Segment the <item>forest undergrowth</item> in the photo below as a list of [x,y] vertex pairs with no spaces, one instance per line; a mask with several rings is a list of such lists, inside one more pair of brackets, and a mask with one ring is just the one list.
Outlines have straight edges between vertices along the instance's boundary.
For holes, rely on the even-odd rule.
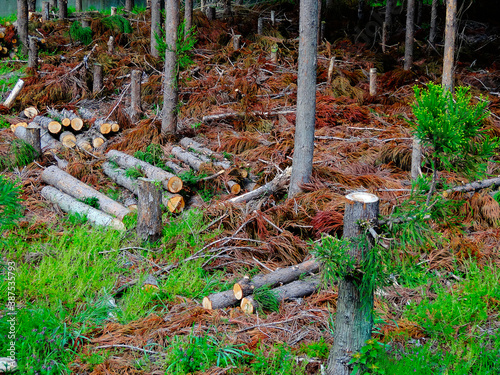
[[[384,283],[376,289],[373,338],[352,360],[367,365],[368,374],[500,374],[500,221],[499,193],[489,188],[475,193],[442,193],[449,188],[475,179],[499,175],[498,156],[491,157],[483,170],[470,173],[426,160],[417,184],[410,183],[414,87],[440,81],[440,57],[431,50],[418,50],[414,69],[404,72],[399,65],[401,46],[396,44],[386,55],[337,35],[319,46],[315,151],[312,180],[295,200],[288,199],[285,190],[248,205],[229,205],[226,182],[235,175],[234,169],[218,179],[203,180],[216,172],[214,168],[183,174],[188,209],[180,214],[163,213],[163,237],[153,244],[140,240],[135,233],[136,217],[125,219],[126,232],[91,227],[85,217],[65,214],[40,196],[42,170],[58,161],[49,152],[33,163],[15,143],[9,125],[25,107],[90,108],[120,123],[123,130],[92,155],[74,149],[59,152],[57,156],[68,161],[67,172],[119,202],[127,195],[102,172],[103,152],[115,148],[160,166],[174,158],[169,154],[175,142],[161,137],[161,61],[149,55],[149,10],[138,10],[129,17],[131,31],[98,15],[91,21],[92,43],[85,45],[71,38],[69,22],[29,23],[47,39],[40,52],[40,70],[34,71],[15,61],[0,67],[0,94],[3,99],[21,75],[26,85],[11,109],[0,106],[0,167],[0,202],[1,226],[0,356],[7,356],[10,345],[11,275],[15,275],[16,353],[21,374],[318,374],[325,365],[333,338],[337,296],[337,285],[325,283],[318,293],[247,315],[239,308],[204,310],[200,303],[204,296],[229,289],[243,277],[298,263],[310,256],[326,234],[341,238],[346,194],[360,189],[380,196],[380,217],[386,221],[383,235]],[[239,7],[233,19],[211,21],[195,10],[196,42],[189,58],[192,64],[180,72],[180,135],[193,137],[231,160],[236,169],[246,169],[260,186],[291,165],[295,116],[298,44],[297,29],[298,11],[289,3]],[[464,45],[456,75],[458,85],[469,86],[475,104],[483,94],[492,115],[481,121],[482,132],[493,137],[500,135],[500,100],[483,86],[500,87],[499,71],[486,59],[472,65],[473,53]],[[143,113],[139,122],[132,122],[125,111],[128,95],[123,95],[132,69],[143,70]],[[101,93],[92,96],[90,71],[72,70],[86,57],[102,65],[106,79]],[[266,14],[272,9],[285,18],[274,26],[267,22],[262,36],[254,34],[258,14]],[[379,93],[370,97],[367,73],[372,66],[379,70]],[[440,171],[435,202],[425,206],[433,169]],[[142,287],[151,273],[158,277],[158,289]],[[242,49],[233,50],[231,35],[242,34]],[[108,55],[106,43],[112,34],[116,39],[116,52]],[[270,61],[270,50],[278,45],[279,62]],[[395,218],[418,216],[417,224]],[[331,76],[327,73],[332,57],[336,57]]]

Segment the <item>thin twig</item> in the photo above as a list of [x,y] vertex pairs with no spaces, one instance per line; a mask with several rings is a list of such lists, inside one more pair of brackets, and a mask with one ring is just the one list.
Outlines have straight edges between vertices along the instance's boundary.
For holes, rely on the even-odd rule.
[[98,349],[115,348],[125,348],[137,351],[141,351],[145,353],[152,354],[164,354],[164,353],[148,350],[133,346],[129,345],[121,344],[115,344],[111,345],[103,345],[96,347],[92,348],[96,350]]

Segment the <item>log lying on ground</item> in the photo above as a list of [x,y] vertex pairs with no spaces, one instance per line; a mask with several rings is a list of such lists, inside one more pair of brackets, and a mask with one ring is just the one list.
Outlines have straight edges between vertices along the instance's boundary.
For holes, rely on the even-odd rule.
[[[40,136],[40,140],[41,148],[42,152],[53,150],[57,150],[62,147],[61,143],[55,139],[45,130],[41,128]],[[28,141],[25,127],[17,127],[14,132],[17,137],[26,141]],[[39,126],[35,123],[31,123],[27,126]]]
[[77,132],[81,130],[84,124],[82,119],[72,112],[68,110],[64,109],[59,111],[52,109],[48,109],[48,113],[54,118],[58,119],[65,128],[71,126],[72,130]]
[[105,212],[115,216],[121,220],[130,213],[130,210],[122,205],[65,172],[55,166],[51,166],[46,168],[41,175],[43,181],[78,199],[91,198],[96,197],[99,203],[100,209]]
[[178,177],[155,166],[119,151],[111,150],[105,155],[109,160],[113,160],[123,168],[127,169],[139,166],[148,178],[158,181],[161,181],[165,188],[172,193],[177,193],[182,190],[183,184],[182,180]]
[[14,101],[21,91],[24,85],[24,81],[21,79],[19,79],[14,87],[12,91],[3,104],[5,107],[10,108],[10,107]]
[[73,148],[76,146],[77,142],[77,140],[74,134],[68,131],[65,131],[61,133],[59,137],[59,141],[63,144],[62,145],[68,148]]
[[233,287],[233,292],[236,299],[241,300],[242,298],[252,294],[255,289],[267,285],[271,288],[283,284],[287,284],[297,279],[302,275],[312,273],[317,273],[320,268],[320,263],[313,259],[312,259],[293,266],[284,268],[283,268],[267,274],[258,275],[251,279],[247,276],[238,282]]
[[232,290],[217,293],[207,296],[203,298],[202,304],[204,308],[209,310],[220,309],[228,307],[236,306],[239,301],[234,296]]
[[[292,298],[299,298],[311,295],[312,294],[317,291],[320,285],[320,277],[316,277],[305,280],[298,280],[282,286],[271,290],[276,295],[279,302]],[[256,312],[259,306],[258,302],[254,298],[253,296],[249,296],[243,298],[240,305],[243,311],[249,314]]]
[[232,194],[236,195],[240,193],[241,189],[241,187],[237,182],[233,181],[228,181],[227,186],[228,184],[229,192]]
[[103,172],[115,182],[120,185],[132,192],[136,195],[138,194],[138,187],[137,180],[126,176],[126,171],[120,168],[116,168],[109,162],[105,162],[102,166]]
[[31,119],[38,115],[39,113],[39,111],[34,107],[26,107],[28,108],[24,109],[23,114],[27,117],[25,118]]
[[449,189],[443,192],[443,194],[446,198],[450,194],[454,192],[470,192],[480,190],[491,187],[496,187],[500,186],[500,177],[488,179],[477,181],[467,184]]
[[159,286],[158,281],[156,277],[152,275],[148,275],[148,276],[143,283],[141,289],[142,289],[148,292],[153,291],[159,290]]
[[124,231],[125,229],[123,222],[84,203],[83,203],[51,186],[45,186],[41,192],[42,196],[51,202],[58,205],[63,211],[72,214],[78,214],[86,216],[89,222],[94,225],[110,227],[119,230]]
[[171,153],[178,159],[192,168],[197,171],[199,171],[205,163],[196,155],[187,151],[186,152],[183,148],[176,146],[172,148]]
[[284,171],[276,176],[273,180],[266,184],[254,190],[242,195],[228,200],[231,204],[244,203],[259,198],[269,195],[283,188],[288,184],[292,171],[292,167],[287,167]]
[[24,122],[19,122],[15,124],[12,124],[10,127],[11,131],[15,133],[15,129],[18,127],[22,127],[26,128],[28,125],[28,123]]
[[217,166],[222,168],[227,169],[231,168],[231,163],[229,160],[225,159],[221,161],[212,160],[206,156],[220,156],[208,148],[197,142],[193,139],[185,137],[180,140],[179,144],[187,150],[191,149],[195,150],[197,157],[206,163],[211,163]]
[[89,152],[91,152],[93,148],[92,143],[92,139],[86,134],[80,134],[76,136],[76,143],[77,147],[78,147],[85,150]]

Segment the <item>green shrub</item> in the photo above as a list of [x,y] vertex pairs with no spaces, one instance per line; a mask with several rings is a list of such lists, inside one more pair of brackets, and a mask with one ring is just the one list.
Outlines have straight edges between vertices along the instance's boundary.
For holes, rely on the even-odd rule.
[[82,27],[80,22],[78,21],[74,21],[76,22],[73,22],[70,28],[70,33],[71,37],[78,41],[86,45],[89,45],[92,41],[92,31],[90,27]]
[[18,219],[22,216],[22,207],[19,202],[22,200],[18,197],[21,191],[15,184],[5,177],[0,175],[0,231],[4,228],[10,226]]
[[116,33],[132,33],[133,29],[132,28],[129,20],[119,15],[115,15],[113,16],[106,17],[101,20],[101,21],[104,26]]

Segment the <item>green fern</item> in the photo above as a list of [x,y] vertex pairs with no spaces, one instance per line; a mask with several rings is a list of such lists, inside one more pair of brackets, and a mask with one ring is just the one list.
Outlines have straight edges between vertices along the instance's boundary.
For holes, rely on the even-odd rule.
[[22,200],[19,197],[21,189],[15,185],[15,184],[5,177],[0,175],[0,229],[4,229],[6,227],[13,224],[16,220],[22,217],[22,207],[19,202]]
[[73,23],[70,28],[70,33],[71,37],[77,40],[86,45],[89,45],[92,41],[92,31],[90,27],[86,27],[84,28],[82,27],[80,22],[78,21],[73,22]]
[[0,170],[5,169],[12,170],[17,167],[21,167],[29,164],[37,158],[38,154],[36,150],[30,145],[23,140],[19,139],[12,140],[7,156],[0,157]]
[[125,175],[130,178],[136,179],[140,177],[144,177],[145,176],[140,166],[137,166],[129,168],[125,171]]
[[116,33],[126,33],[124,34],[132,33],[133,29],[132,28],[129,20],[119,15],[113,15],[115,16],[110,16],[102,19],[101,21],[104,26]]

